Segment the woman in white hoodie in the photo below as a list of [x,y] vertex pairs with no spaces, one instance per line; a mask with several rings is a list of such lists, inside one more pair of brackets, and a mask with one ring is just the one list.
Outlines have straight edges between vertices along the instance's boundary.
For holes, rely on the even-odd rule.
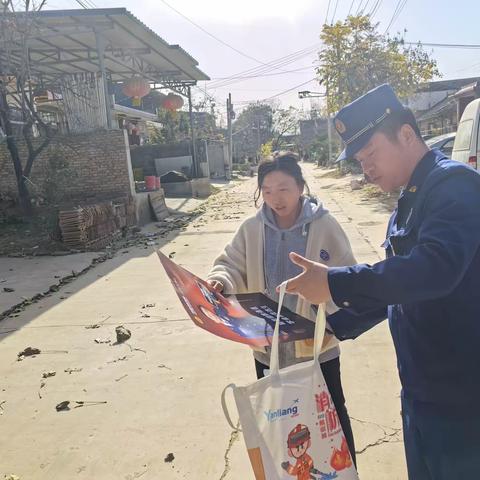
[[[312,199],[295,154],[287,152],[278,154],[271,159],[260,163],[258,171],[258,187],[255,197],[256,207],[261,195],[263,202],[256,215],[244,221],[230,242],[216,260],[208,276],[209,283],[219,291],[228,294],[261,292],[278,302],[277,285],[301,272],[300,268],[291,262],[288,255],[293,251],[312,260],[331,266],[352,265],[356,263],[348,240],[342,228],[329,212]],[[343,394],[340,375],[339,345],[321,354],[319,360],[353,458],[355,458],[354,440]],[[279,351],[281,368],[313,358],[313,339],[281,343]],[[314,322],[316,317],[316,308],[302,298],[287,294],[283,305]],[[257,378],[264,377],[264,370],[269,368],[270,358],[270,348],[253,350]],[[329,315],[338,309],[332,303],[326,306]]]

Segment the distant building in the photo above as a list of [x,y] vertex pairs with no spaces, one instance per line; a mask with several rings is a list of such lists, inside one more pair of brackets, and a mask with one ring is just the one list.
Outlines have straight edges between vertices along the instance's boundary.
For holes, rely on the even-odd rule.
[[446,80],[425,83],[419,87],[418,92],[408,98],[405,102],[415,113],[422,135],[429,137],[455,131],[459,120],[467,104],[474,99],[480,97],[480,77],[471,77],[469,78]]
[[325,137],[327,134],[327,120],[324,118],[316,118],[314,119],[304,120],[300,120],[299,124],[300,130],[300,141],[301,145],[305,148],[309,146],[316,141],[321,137]]

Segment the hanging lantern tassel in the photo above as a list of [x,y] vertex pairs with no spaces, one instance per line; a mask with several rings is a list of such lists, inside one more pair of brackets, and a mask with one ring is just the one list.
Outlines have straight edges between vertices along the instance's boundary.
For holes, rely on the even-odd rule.
[[124,84],[122,91],[125,95],[132,98],[132,106],[141,106],[141,101],[142,97],[146,96],[150,91],[150,86],[147,80],[140,77],[133,77]]

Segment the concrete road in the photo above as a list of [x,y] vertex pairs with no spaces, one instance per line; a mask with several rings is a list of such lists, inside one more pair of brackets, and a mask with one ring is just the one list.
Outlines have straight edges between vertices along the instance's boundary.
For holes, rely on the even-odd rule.
[[[29,307],[17,317],[3,320],[0,325],[0,475],[15,474],[22,479],[49,480],[54,479],[145,480],[196,479],[253,479],[241,436],[233,433],[224,420],[219,400],[223,387],[229,383],[245,384],[254,380],[253,360],[247,347],[220,339],[197,328],[188,320],[151,247],[135,247],[95,267],[64,288],[70,292],[66,298],[64,289]],[[399,391],[393,348],[386,324],[380,325],[354,342],[344,342],[342,357],[343,381],[356,439],[361,478],[371,480],[406,478],[401,441]],[[207,213],[192,222],[185,231],[172,235],[160,246],[162,251],[200,276],[205,275],[217,253],[230,238],[242,219],[253,212],[254,180],[248,180],[207,200]],[[341,222],[349,235],[358,260],[373,262],[382,256],[380,245],[388,213],[374,203],[362,201],[361,192],[351,192],[345,187],[347,180],[319,176],[325,172],[306,166],[312,188]],[[124,325],[132,331],[132,337],[127,344],[114,345],[116,325]],[[28,346],[40,348],[43,353],[17,362],[17,354]],[[72,403],[69,411],[57,412],[55,406],[66,399]],[[42,374],[55,370],[55,376],[43,379]],[[75,408],[77,402],[107,402],[88,404]],[[171,452],[174,458],[172,462],[164,461]]]
[[92,261],[99,256],[99,253],[84,253],[62,256],[45,256],[21,258],[0,257],[0,313],[5,311],[12,307],[21,303],[39,293],[47,292],[51,286],[57,285],[60,279],[70,275],[80,273],[91,265]]

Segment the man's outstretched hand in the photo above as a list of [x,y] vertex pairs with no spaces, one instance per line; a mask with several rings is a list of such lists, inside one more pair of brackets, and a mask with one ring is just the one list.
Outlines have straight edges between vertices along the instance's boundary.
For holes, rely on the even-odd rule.
[[286,291],[288,293],[300,295],[313,304],[320,304],[331,300],[331,295],[328,283],[328,268],[324,265],[307,259],[297,254],[292,252],[289,256],[292,262],[302,267],[303,272],[297,276],[288,280]]

